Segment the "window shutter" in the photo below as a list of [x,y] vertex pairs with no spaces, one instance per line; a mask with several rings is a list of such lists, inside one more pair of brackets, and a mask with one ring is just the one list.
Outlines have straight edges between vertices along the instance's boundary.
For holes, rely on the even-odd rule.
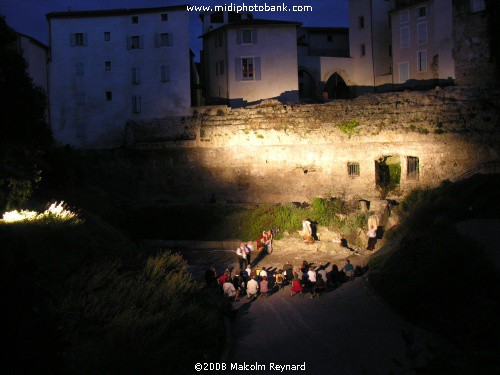
[[237,31],[237,44],[241,44],[242,42],[242,31],[243,30],[239,29]]
[[139,36],[139,49],[143,49],[144,47],[144,38],[143,36]]
[[255,80],[261,80],[261,58],[259,57],[255,57],[254,60],[254,64]]
[[70,46],[73,47],[76,45],[76,35],[75,33],[71,33],[70,36]]
[[127,37],[126,39],[127,45],[127,50],[130,50],[131,48],[131,37]]
[[83,45],[86,46],[88,45],[88,35],[89,34],[85,33],[83,35]]
[[156,47],[160,47],[161,45],[161,33],[157,33],[159,34],[156,34]]
[[252,42],[253,44],[257,44],[257,29],[252,29]]
[[172,33],[168,33],[168,44],[169,46],[173,46],[173,35]]
[[235,80],[237,81],[241,81],[242,79],[242,59],[240,58],[235,58]]

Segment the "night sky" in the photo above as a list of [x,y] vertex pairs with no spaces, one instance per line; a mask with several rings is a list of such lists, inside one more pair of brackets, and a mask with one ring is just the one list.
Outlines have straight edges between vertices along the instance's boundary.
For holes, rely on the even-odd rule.
[[[45,14],[50,12],[61,11],[67,11],[69,7],[72,11],[106,9],[153,7],[189,4],[194,5],[223,5],[232,3],[240,6],[243,2],[247,5],[265,5],[281,5],[283,0],[250,0],[246,1],[204,0],[183,1],[175,0],[48,0],[0,0],[0,13],[4,15],[8,24],[17,31],[31,36],[47,44],[48,36]],[[293,5],[313,5],[313,11],[305,13],[291,12],[254,12],[254,18],[260,18],[297,21],[301,22],[306,26],[348,26],[348,0],[285,0],[284,3],[289,7]],[[192,12],[190,20],[190,47],[195,53],[198,61],[201,43],[198,37],[201,33],[201,22],[196,12]]]

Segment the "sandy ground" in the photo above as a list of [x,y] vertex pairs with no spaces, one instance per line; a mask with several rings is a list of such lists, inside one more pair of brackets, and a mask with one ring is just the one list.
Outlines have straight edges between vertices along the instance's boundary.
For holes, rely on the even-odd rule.
[[[398,374],[411,372],[412,365],[407,357],[408,348],[403,337],[406,332],[414,336],[411,350],[421,351],[425,343],[434,339],[430,334],[411,325],[396,315],[370,288],[368,274],[327,293],[323,297],[310,299],[308,294],[290,298],[288,287],[269,296],[250,301],[245,298],[233,303],[233,308],[237,310],[236,318],[231,322],[231,341],[227,365],[234,363],[252,365],[256,363],[265,366],[266,371],[224,371],[229,374],[250,373],[277,373],[270,369],[270,362],[282,365],[306,364],[306,371],[285,371],[281,373],[332,374]],[[332,253],[320,252],[314,247],[305,247],[298,243],[296,247],[279,248],[270,255],[262,256],[258,265],[275,270],[282,267],[286,260],[295,265],[301,264],[304,259],[316,265],[328,265],[328,271],[334,263],[342,265],[344,259],[349,258],[354,265],[366,265],[368,254],[361,251],[357,254],[344,248]],[[220,274],[226,268],[233,270],[237,265],[237,259],[233,250],[183,250],[182,253],[188,261],[192,273],[198,278],[202,278],[207,267],[214,264]],[[418,357],[417,363],[424,364],[426,356],[425,348]]]

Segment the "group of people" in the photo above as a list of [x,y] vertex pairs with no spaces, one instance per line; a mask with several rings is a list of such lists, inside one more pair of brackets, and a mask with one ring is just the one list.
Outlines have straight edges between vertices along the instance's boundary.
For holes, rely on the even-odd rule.
[[238,301],[244,294],[249,299],[257,298],[259,296],[268,297],[271,290],[278,288],[283,288],[287,285],[290,285],[290,298],[297,294],[309,293],[310,298],[319,297],[329,288],[335,288],[347,281],[351,280],[356,276],[361,275],[367,270],[359,266],[354,267],[347,258],[343,267],[341,270],[335,263],[332,267],[331,271],[327,272],[325,266],[316,267],[304,260],[301,266],[295,267],[290,263],[286,262],[283,267],[275,272],[258,267],[252,268],[250,264],[246,264],[245,269],[241,268],[232,275],[230,270],[226,269],[222,275],[218,276],[214,267],[207,269],[205,276],[205,281],[208,286],[213,285],[219,287],[224,294],[226,296],[233,301]]

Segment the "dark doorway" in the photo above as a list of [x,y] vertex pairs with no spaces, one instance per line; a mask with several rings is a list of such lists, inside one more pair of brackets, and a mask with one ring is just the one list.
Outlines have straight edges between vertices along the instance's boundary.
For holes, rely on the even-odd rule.
[[381,192],[382,198],[385,198],[390,192],[394,191],[399,188],[401,176],[401,165],[399,156],[395,155],[396,156],[384,156],[377,160],[375,162],[376,183],[377,187]]
[[342,77],[336,72],[330,76],[324,87],[323,94],[325,99],[342,99],[349,98],[349,91],[348,87]]
[[299,97],[301,101],[311,101],[316,99],[316,87],[314,79],[312,75],[308,72],[304,70],[299,70],[298,74],[299,90]]

